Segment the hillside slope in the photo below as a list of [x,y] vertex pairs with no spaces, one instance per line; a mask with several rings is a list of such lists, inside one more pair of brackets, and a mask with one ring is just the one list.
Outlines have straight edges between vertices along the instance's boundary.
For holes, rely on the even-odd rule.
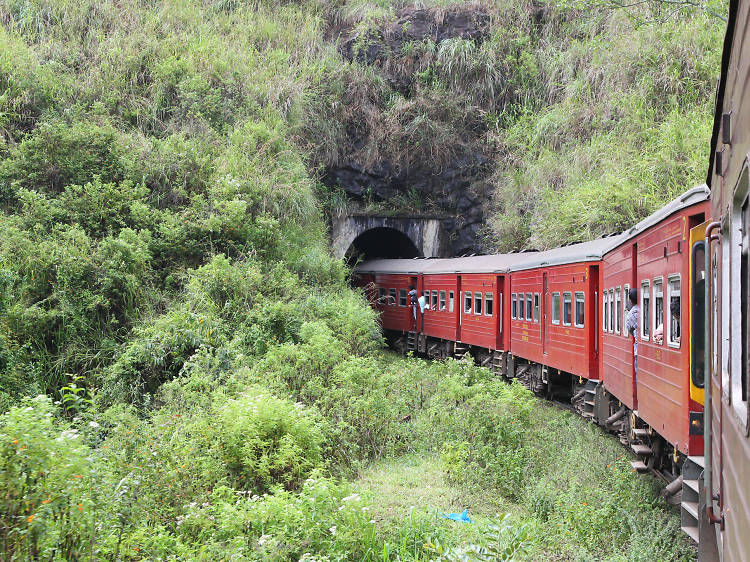
[[[658,26],[641,24],[651,8],[642,7],[633,21],[626,12],[535,2],[422,2],[315,0],[296,2],[220,0],[0,0],[0,488],[0,549],[3,559],[374,560],[435,558],[425,543],[439,541],[449,550],[465,540],[486,542],[489,520],[460,530],[427,511],[375,521],[378,498],[357,496],[350,478],[374,461],[407,454],[422,456],[455,487],[474,488],[496,495],[515,515],[491,541],[525,547],[529,558],[687,559],[692,553],[675,517],[654,495],[654,485],[623,470],[629,465],[616,444],[566,414],[535,417],[537,403],[522,387],[507,385],[467,361],[429,364],[387,357],[374,314],[360,294],[348,288],[346,267],[328,254],[325,218],[353,205],[382,210],[434,210],[448,214],[456,251],[479,248],[483,228],[488,247],[548,246],[561,236],[588,237],[636,218],[701,174],[700,157],[721,26],[700,11],[677,11]],[[547,461],[556,452],[546,435],[564,432],[570,447],[558,465]],[[597,462],[568,471],[595,448]]]

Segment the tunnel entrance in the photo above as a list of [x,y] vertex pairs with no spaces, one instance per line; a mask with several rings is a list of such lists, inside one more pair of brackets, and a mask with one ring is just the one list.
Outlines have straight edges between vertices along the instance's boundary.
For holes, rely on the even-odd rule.
[[420,257],[421,253],[411,239],[402,232],[396,229],[387,227],[377,227],[366,231],[356,237],[347,250],[345,258],[348,263],[378,258],[409,258]]

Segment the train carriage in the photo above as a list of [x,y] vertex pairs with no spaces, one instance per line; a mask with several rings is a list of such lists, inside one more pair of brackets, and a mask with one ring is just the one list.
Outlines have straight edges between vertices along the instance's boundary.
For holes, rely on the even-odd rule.
[[711,214],[713,223],[708,226],[705,239],[708,291],[704,301],[708,321],[704,346],[706,382],[695,393],[695,399],[704,402],[707,413],[704,423],[705,450],[702,459],[702,485],[696,502],[699,524],[696,533],[702,555],[715,548],[722,560],[747,560],[750,556],[750,397],[749,383],[750,359],[750,207],[750,30],[750,0],[731,0],[718,89],[707,182],[711,190]]
[[[503,321],[506,298],[505,289],[505,272],[510,264],[526,258],[526,254],[496,254],[498,255],[476,256],[439,260],[424,271],[425,290],[430,290],[432,299],[437,287],[438,307],[426,312],[424,335],[431,338],[449,339],[457,344],[459,350],[464,351],[470,350],[482,360],[507,347],[507,328]],[[450,294],[456,295],[452,313],[453,325],[449,327],[444,323],[440,287],[446,292],[450,309]]]
[[[690,373],[691,315],[689,294],[690,288],[690,257],[693,251],[690,241],[690,230],[705,222],[708,211],[708,188],[701,186],[690,190],[626,232],[621,243],[605,255],[602,294],[602,363],[606,390],[633,412],[631,423],[634,429],[641,422],[664,438],[671,445],[676,460],[678,451],[688,455],[700,454],[703,444],[698,423],[691,432],[690,420],[701,420],[703,406],[690,399]],[[637,375],[634,376],[633,340],[625,329],[624,320],[627,310],[628,290],[637,288],[639,305]],[[645,457],[657,454],[649,445],[639,449]]]
[[[619,237],[609,237],[541,252],[510,267],[510,349],[514,359],[514,372],[524,374],[529,373],[531,377],[530,386],[537,391],[548,390],[550,384],[563,384],[571,388],[599,378],[599,343],[597,338],[598,308],[597,304],[601,270],[600,266],[603,253],[617,244]],[[581,406],[592,401],[582,399]],[[591,408],[581,410],[591,414]]]
[[368,298],[380,315],[382,329],[397,332],[408,332],[414,329],[413,311],[409,301],[408,293],[410,285],[421,291],[421,274],[424,269],[432,260],[418,259],[405,260],[401,259],[380,259],[368,261],[355,267],[355,284],[365,290]]

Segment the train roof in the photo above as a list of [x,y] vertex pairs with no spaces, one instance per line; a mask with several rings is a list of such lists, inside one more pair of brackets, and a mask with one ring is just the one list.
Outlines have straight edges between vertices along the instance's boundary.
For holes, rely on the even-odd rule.
[[641,233],[677,212],[692,205],[706,201],[710,195],[710,191],[707,185],[704,184],[693,188],[684,193],[637,224],[624,232],[621,242],[625,242]]
[[428,266],[442,260],[438,259],[422,258],[404,259],[406,258],[395,258],[393,259],[375,259],[366,261],[359,264],[353,269],[357,273],[405,274],[404,275],[423,273]]
[[516,271],[540,267],[601,260],[603,255],[620,244],[623,239],[623,235],[615,235],[584,242],[560,247],[532,254],[525,259],[517,262],[509,267],[509,271]]
[[494,273],[502,273],[507,271],[512,264],[525,260],[538,252],[528,252],[526,253],[494,254],[434,260],[435,263],[429,266],[423,273],[427,274]]

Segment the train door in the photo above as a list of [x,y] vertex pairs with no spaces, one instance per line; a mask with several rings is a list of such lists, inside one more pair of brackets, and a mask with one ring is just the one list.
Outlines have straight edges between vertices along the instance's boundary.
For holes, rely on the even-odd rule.
[[705,231],[708,223],[703,223],[690,230],[690,253],[689,257],[690,269],[690,283],[688,289],[689,293],[690,311],[690,399],[701,405],[704,404],[705,338],[705,313],[706,309],[705,292],[705,285],[707,281],[705,265]]
[[461,336],[464,308],[464,297],[462,291],[462,277],[458,274],[456,284],[456,300],[455,302],[457,327],[456,340],[460,342],[462,335]]
[[548,342],[549,332],[547,324],[547,317],[549,305],[548,300],[549,297],[548,292],[548,275],[545,271],[543,274],[543,300],[542,323],[541,327],[542,331],[543,353],[545,356],[548,352]]
[[497,294],[496,299],[497,304],[496,308],[497,328],[497,332],[496,336],[497,340],[496,349],[505,349],[504,340],[504,328],[503,324],[504,322],[503,307],[504,285],[504,277],[499,275],[496,279]]

